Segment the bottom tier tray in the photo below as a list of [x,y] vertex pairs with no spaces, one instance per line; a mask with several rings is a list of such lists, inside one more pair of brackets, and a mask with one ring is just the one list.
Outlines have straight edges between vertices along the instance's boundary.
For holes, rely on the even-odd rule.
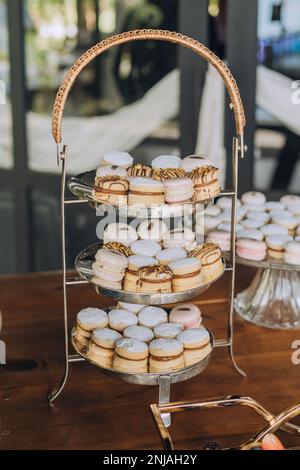
[[91,280],[93,276],[92,267],[97,252],[101,247],[103,243],[98,243],[88,247],[78,254],[75,261],[75,266],[80,276],[90,282],[99,294],[110,297],[113,299],[133,303],[138,303],[146,305],[163,305],[181,302],[197,297],[211,286],[211,284],[218,280],[223,274],[225,270],[225,262],[223,258],[223,270],[212,280],[196,288],[189,290],[179,292],[165,293],[154,293],[132,292],[121,290],[115,290],[93,284]]
[[121,372],[113,369],[108,369],[100,366],[86,355],[86,347],[79,343],[74,336],[74,328],[72,331],[71,338],[72,344],[76,352],[87,361],[96,366],[104,372],[110,375],[118,377],[127,383],[143,385],[161,385],[160,381],[163,378],[168,378],[170,384],[187,380],[198,375],[205,370],[209,363],[211,358],[212,351],[214,347],[214,339],[212,334],[208,329],[211,340],[211,351],[203,360],[188,367],[182,369],[161,374],[157,373],[144,373],[138,374]]

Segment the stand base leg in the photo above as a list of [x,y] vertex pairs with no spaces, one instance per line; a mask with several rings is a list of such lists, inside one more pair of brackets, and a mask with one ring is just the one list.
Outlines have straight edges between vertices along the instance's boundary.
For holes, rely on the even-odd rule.
[[[166,404],[170,402],[170,396],[171,380],[170,376],[165,375],[167,376],[160,376],[159,379],[159,404]],[[170,427],[171,423],[171,417],[170,413],[162,413],[161,417],[166,427]]]
[[242,377],[246,377],[247,375],[244,370],[240,368],[237,364],[234,354],[232,342],[228,347],[228,353],[232,364],[235,369]]
[[64,376],[59,386],[52,391],[48,396],[48,399],[50,403],[54,403],[52,402],[60,395],[66,384],[69,372],[69,365],[67,361],[66,364]]
[[234,306],[237,313],[247,321],[257,325],[275,329],[300,329],[300,273],[292,271],[269,269],[259,269],[249,287],[237,295],[234,301]]

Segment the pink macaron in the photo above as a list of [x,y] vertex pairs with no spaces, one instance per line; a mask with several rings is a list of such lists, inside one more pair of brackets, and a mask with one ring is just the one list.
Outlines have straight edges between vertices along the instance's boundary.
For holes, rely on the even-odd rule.
[[193,190],[194,184],[191,178],[176,178],[174,179],[167,180],[163,182],[164,186],[165,194],[165,201],[168,203],[180,203],[189,202],[192,198],[194,194],[194,188]]
[[236,246],[236,251],[237,255],[243,258],[249,259],[251,260],[260,261],[264,259],[266,255],[266,244],[262,241],[243,238],[238,238]]
[[169,321],[175,323],[181,324],[184,329],[197,328],[201,325],[202,320],[201,313],[200,309],[195,305],[190,303],[181,303],[172,309],[169,315]]

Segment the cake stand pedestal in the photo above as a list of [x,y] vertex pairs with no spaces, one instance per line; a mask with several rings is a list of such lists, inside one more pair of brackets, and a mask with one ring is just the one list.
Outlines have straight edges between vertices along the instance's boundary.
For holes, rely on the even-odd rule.
[[247,321],[257,325],[275,329],[300,329],[300,266],[289,265],[280,260],[270,258],[260,262],[257,262],[236,257],[237,263],[258,268],[258,270],[250,285],[243,291],[236,295],[234,302],[234,306],[237,313]]

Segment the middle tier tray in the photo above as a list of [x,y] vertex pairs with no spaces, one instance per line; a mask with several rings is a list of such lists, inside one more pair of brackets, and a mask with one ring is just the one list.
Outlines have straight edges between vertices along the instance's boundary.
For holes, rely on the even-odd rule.
[[98,250],[102,247],[102,242],[95,244],[88,247],[79,253],[75,260],[75,266],[80,276],[92,284],[99,295],[104,295],[117,300],[133,303],[138,303],[148,305],[150,304],[155,305],[162,305],[171,304],[184,301],[190,299],[195,298],[206,290],[216,281],[222,276],[225,270],[225,260],[222,258],[223,266],[223,270],[216,278],[196,288],[189,290],[179,292],[165,293],[154,293],[132,292],[121,290],[115,290],[97,285],[92,282],[93,273],[92,269],[92,265],[95,260],[95,256]]

